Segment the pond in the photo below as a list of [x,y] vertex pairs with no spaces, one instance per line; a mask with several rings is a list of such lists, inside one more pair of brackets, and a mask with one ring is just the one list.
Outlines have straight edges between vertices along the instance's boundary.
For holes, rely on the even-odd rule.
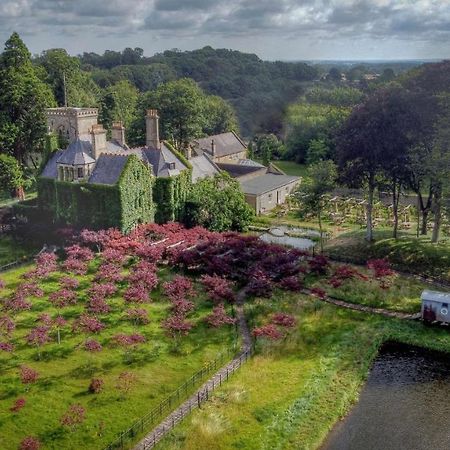
[[450,450],[450,428],[449,424],[450,412],[450,357],[444,354],[404,345],[390,343],[384,345],[375,361],[359,401],[347,417],[338,423],[330,433],[321,450],[434,450]]
[[264,233],[260,237],[260,239],[266,242],[275,244],[286,245],[303,250],[310,250],[317,244],[313,239],[317,240],[320,235],[319,231],[305,229],[282,226],[277,226]]

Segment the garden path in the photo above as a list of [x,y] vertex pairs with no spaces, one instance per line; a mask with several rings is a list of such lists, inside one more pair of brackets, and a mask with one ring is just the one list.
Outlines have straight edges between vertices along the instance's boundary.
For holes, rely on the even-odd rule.
[[236,314],[238,330],[242,340],[241,348],[239,354],[227,364],[221,368],[194,393],[193,395],[170,414],[135,446],[133,450],[147,450],[153,448],[169,431],[195,408],[200,408],[202,403],[208,399],[211,392],[225,381],[251,356],[252,350],[252,340],[250,331],[245,317],[243,305],[246,294],[245,288],[237,292],[236,310]]

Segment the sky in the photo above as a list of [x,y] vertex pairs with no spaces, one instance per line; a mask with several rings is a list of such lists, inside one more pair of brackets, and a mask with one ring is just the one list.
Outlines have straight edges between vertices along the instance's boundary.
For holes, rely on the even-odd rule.
[[44,49],[64,47],[72,54],[94,51],[101,54],[105,49],[120,50],[126,47],[141,47],[146,56],[169,49],[191,50],[209,45],[215,48],[229,48],[257,54],[264,59],[300,60],[423,59],[437,59],[450,58],[450,0],[61,0],[0,0],[0,40],[4,43],[13,31],[18,31],[32,53],[39,53]]

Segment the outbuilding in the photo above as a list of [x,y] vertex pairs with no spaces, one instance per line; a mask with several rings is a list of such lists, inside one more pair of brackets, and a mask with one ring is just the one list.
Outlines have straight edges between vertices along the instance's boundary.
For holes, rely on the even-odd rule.
[[437,291],[427,290],[423,291],[421,296],[422,304],[421,314],[424,321],[429,323],[436,322],[450,324],[450,311],[449,307],[450,303],[450,293],[446,293]]

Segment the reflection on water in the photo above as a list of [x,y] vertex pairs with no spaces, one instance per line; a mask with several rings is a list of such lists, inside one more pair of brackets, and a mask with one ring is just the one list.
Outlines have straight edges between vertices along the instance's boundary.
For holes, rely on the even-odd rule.
[[317,244],[309,237],[317,238],[321,234],[315,230],[313,230],[283,226],[281,225],[270,229],[269,231],[261,235],[260,239],[266,242],[271,243],[290,246],[302,250],[310,250]]
[[391,343],[385,345],[375,361],[367,382],[362,392],[358,403],[346,418],[333,428],[321,450],[450,450],[450,356],[413,347]]

